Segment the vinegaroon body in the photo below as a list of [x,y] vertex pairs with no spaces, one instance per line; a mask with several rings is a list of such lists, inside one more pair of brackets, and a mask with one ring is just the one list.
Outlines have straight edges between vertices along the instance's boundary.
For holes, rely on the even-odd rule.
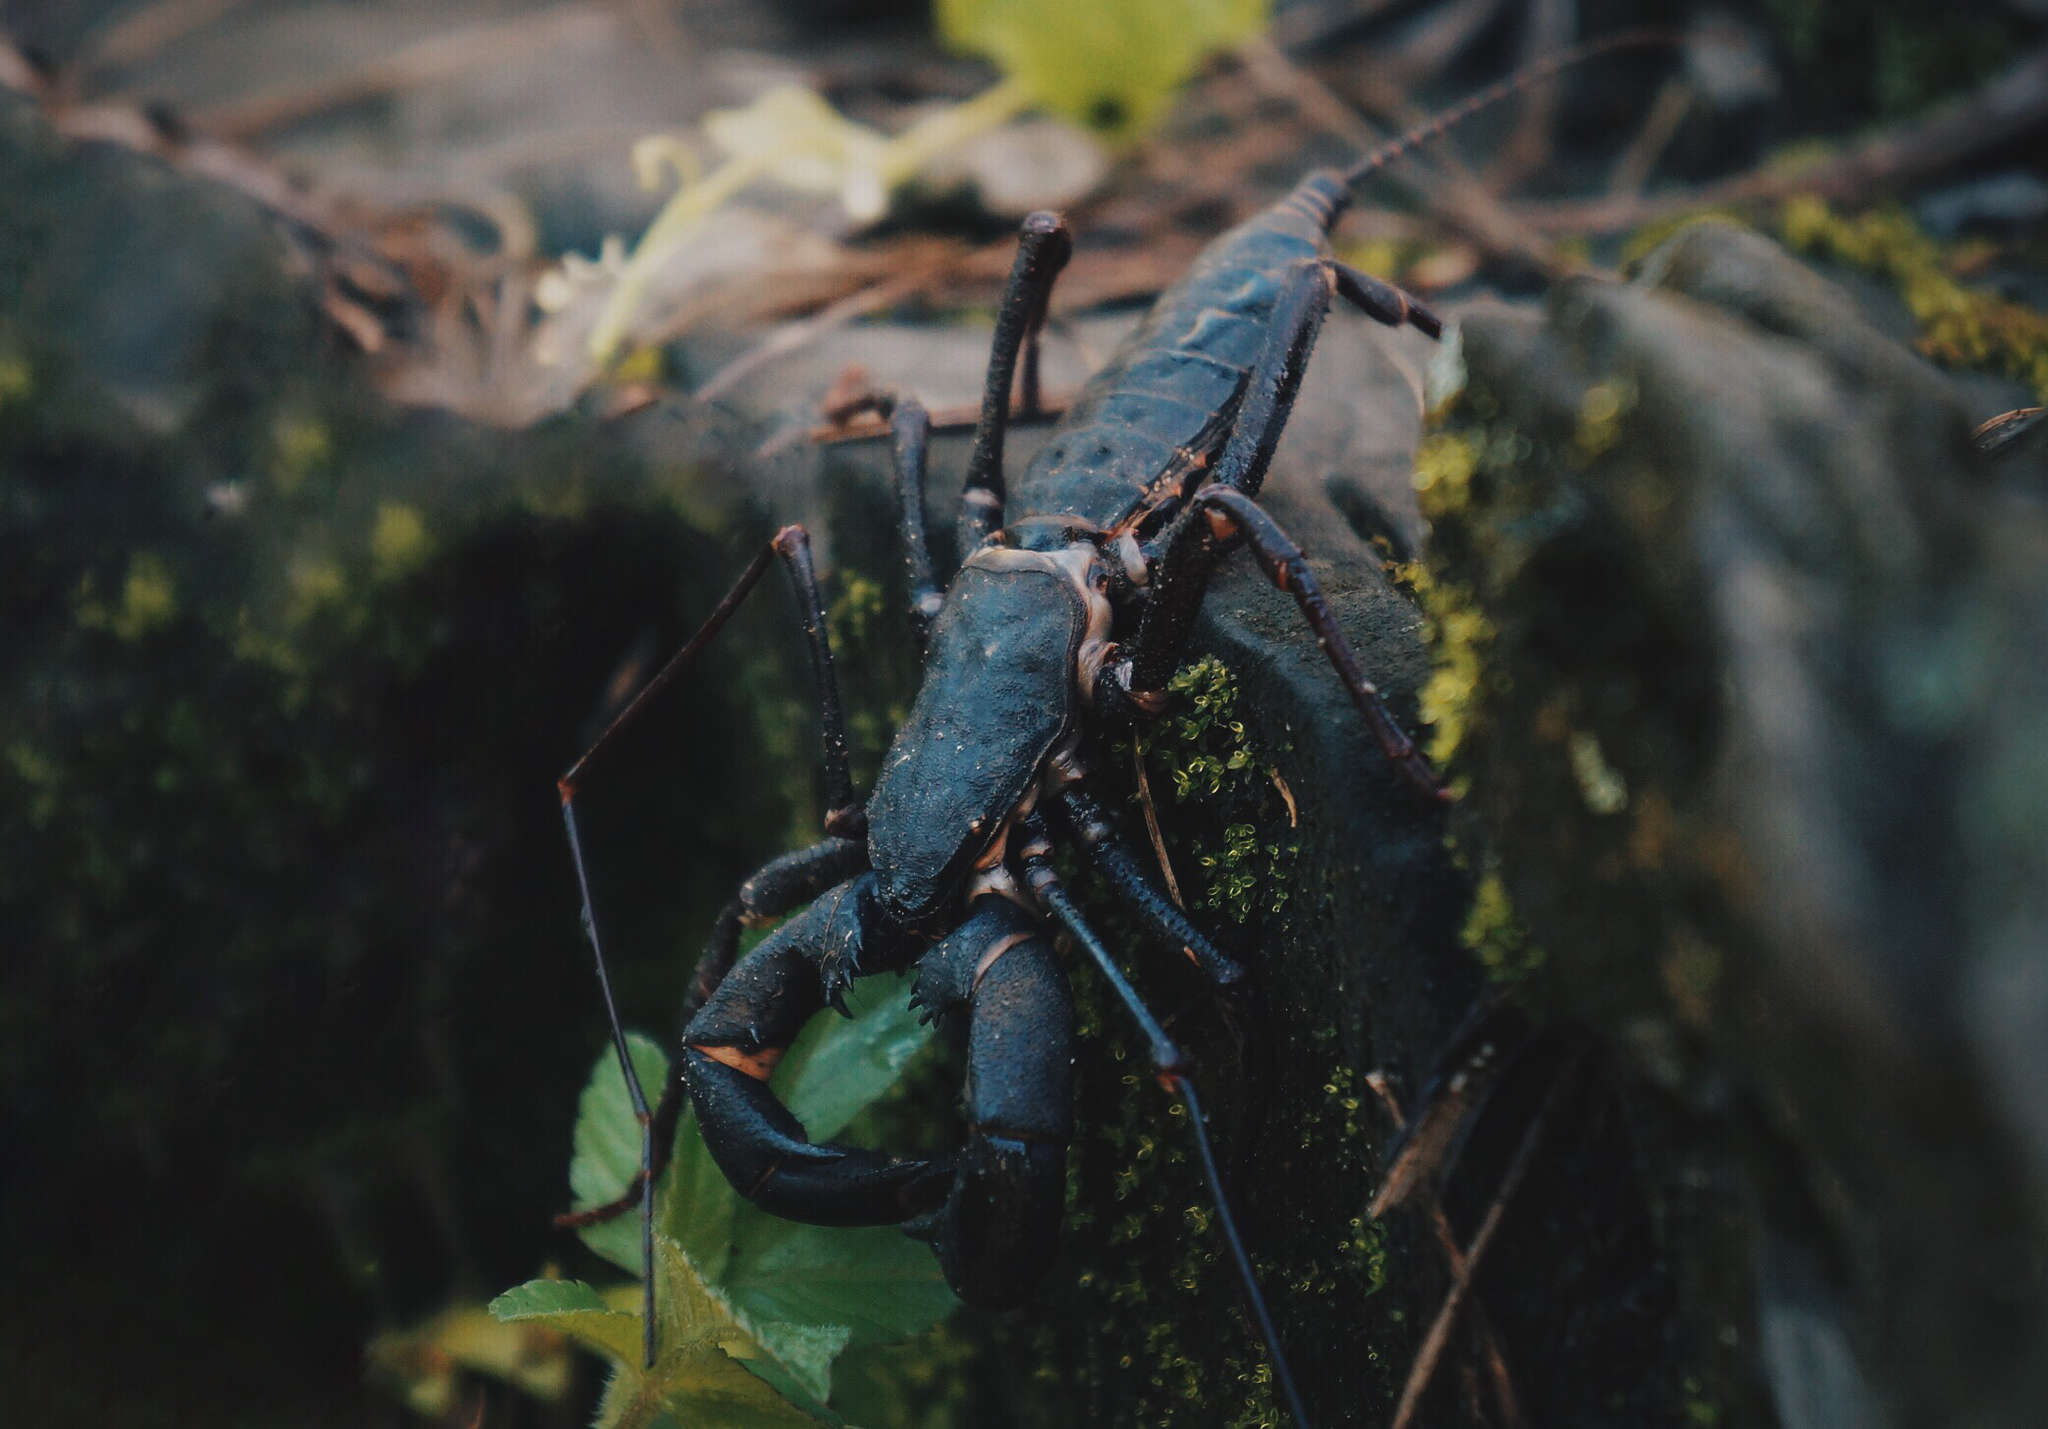
[[[928,417],[914,400],[890,401],[913,621],[927,650],[923,684],[864,805],[854,799],[832,657],[805,532],[788,526],[761,551],[708,622],[562,780],[559,788],[608,1010],[611,1002],[573,806],[591,765],[658,692],[687,668],[777,557],[791,571],[820,694],[828,810],[823,841],[763,865],[722,913],[692,987],[682,1050],[657,1112],[650,1113],[619,1034],[619,1056],[645,1135],[641,1174],[619,1201],[562,1219],[581,1225],[640,1205],[646,1246],[653,1196],[686,1091],[713,1159],[742,1195],[775,1215],[826,1225],[907,1223],[932,1240],[950,1284],[968,1302],[1002,1307],[1023,1301],[1051,1260],[1063,1204],[1073,1009],[1049,929],[1057,925],[1086,951],[1143,1028],[1160,1081],[1185,1099],[1223,1229],[1294,1418],[1307,1422],[1224,1202],[1185,1059],[1132,992],[1050,863],[1054,836],[1071,841],[1166,946],[1188,949],[1219,990],[1246,976],[1159,890],[1086,791],[1091,730],[1157,716],[1218,558],[1239,538],[1275,586],[1292,594],[1380,748],[1421,798],[1444,797],[1426,763],[1382,702],[1335,623],[1297,545],[1255,502],[1333,297],[1382,323],[1440,334],[1439,320],[1398,289],[1333,259],[1327,239],[1356,182],[1475,111],[1569,64],[1645,36],[1599,40],[1520,72],[1342,170],[1313,173],[1277,204],[1216,240],[1078,395],[1054,433],[1013,484],[1003,478],[1003,442],[1019,355],[1034,389],[1036,336],[1072,240],[1057,215],[1030,215],[1002,303],[958,519],[959,571],[942,586],[928,554],[923,500]],[[952,1157],[926,1158],[810,1141],[767,1082],[801,1027],[859,976],[912,968],[927,1015],[966,1019],[966,1142]],[[793,913],[736,964],[741,923]]]

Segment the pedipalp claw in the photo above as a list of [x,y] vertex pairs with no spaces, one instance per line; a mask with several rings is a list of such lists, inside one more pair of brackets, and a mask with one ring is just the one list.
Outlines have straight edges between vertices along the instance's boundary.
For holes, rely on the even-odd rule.
[[842,1016],[851,1019],[853,1015],[846,1004],[846,992],[858,974],[858,964],[849,951],[829,955],[823,959],[820,968],[821,987],[825,1002]]

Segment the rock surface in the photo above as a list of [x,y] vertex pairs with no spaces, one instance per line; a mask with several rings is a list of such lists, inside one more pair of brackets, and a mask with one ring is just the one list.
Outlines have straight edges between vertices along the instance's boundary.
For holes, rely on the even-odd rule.
[[2038,451],[1987,461],[1954,384],[1868,325],[1846,295],[1753,233],[1719,224],[1690,228],[1650,255],[1631,284],[1567,283],[1540,313],[1475,314],[1463,326],[1464,387],[1422,462],[1441,622],[1458,619],[1482,672],[1468,689],[1439,691],[1461,716],[1455,767],[1470,783],[1460,837],[1485,847],[1527,935],[1548,954],[1540,997],[1632,1050],[1632,1076],[1674,1132],[1654,1177],[1682,1207],[1669,1156],[1740,1169],[1740,1207],[1724,1228],[1719,1265],[1680,1244],[1689,1313],[1725,1316],[1727,1342],[1755,1354],[1783,1424],[2030,1423],[2042,1389],[2044,1180],[2038,1087],[2048,1032],[2044,852],[2048,516],[2039,501]]

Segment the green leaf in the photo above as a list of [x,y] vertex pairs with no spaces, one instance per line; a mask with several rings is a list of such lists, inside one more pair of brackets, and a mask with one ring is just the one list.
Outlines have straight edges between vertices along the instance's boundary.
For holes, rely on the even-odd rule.
[[846,994],[853,1021],[830,1014],[815,1018],[785,1054],[771,1085],[814,1140],[827,1140],[837,1134],[856,1114],[897,1082],[910,1059],[928,1042],[927,1032],[908,1003],[908,989],[901,977],[874,977],[855,984]]
[[547,1315],[578,1313],[589,1310],[603,1311],[608,1308],[602,1296],[585,1282],[553,1279],[531,1281],[500,1294],[487,1307],[491,1315],[504,1322]]
[[749,1368],[760,1374],[778,1367],[808,1395],[821,1403],[830,1397],[832,1364],[850,1342],[850,1330],[840,1325],[810,1325],[784,1321],[756,1322],[742,1318],[749,1332],[766,1354],[752,1358]]
[[830,1228],[750,1216],[722,1288],[755,1319],[844,1326],[852,1344],[889,1343],[917,1334],[947,1316],[957,1303],[930,1248],[907,1237],[893,1227]]
[[758,1360],[749,1363],[748,1368],[792,1404],[830,1425],[843,1426],[845,1421],[837,1411],[810,1393],[796,1376],[784,1370],[771,1360]]
[[639,1316],[610,1309],[596,1290],[581,1281],[530,1281],[495,1298],[488,1307],[492,1316],[503,1322],[534,1321],[547,1325],[592,1350],[615,1360],[640,1361],[642,1340]]
[[936,0],[935,11],[940,36],[948,45],[988,56],[1046,107],[1118,139],[1131,136],[1154,123],[1174,93],[1215,52],[1253,37],[1265,25],[1270,0]]
[[[540,1318],[620,1363],[619,1380],[608,1394],[605,1424],[646,1422],[637,1416],[670,1391],[704,1394],[705,1361],[687,1372],[671,1365],[671,1320],[678,1335],[704,1337],[710,1324],[722,1327],[717,1343],[725,1359],[779,1386],[800,1405],[825,1414],[833,1362],[848,1345],[898,1341],[932,1326],[957,1304],[929,1250],[892,1228],[818,1228],[769,1216],[739,1198],[712,1161],[693,1117],[684,1117],[657,1200],[660,1361],[652,1375],[641,1371],[639,1317],[576,1282],[532,1282],[492,1302],[501,1317]],[[782,1060],[772,1086],[817,1140],[828,1139],[897,1082],[929,1037],[908,1004],[901,978],[874,978],[856,985],[847,999],[855,1017],[817,1016]],[[615,1200],[639,1166],[639,1131],[613,1053],[605,1051],[596,1062],[580,1104],[570,1180],[578,1208]],[[638,1274],[638,1219],[631,1214],[581,1232],[593,1251]],[[628,1034],[629,1053],[650,1097],[666,1083],[668,1060],[650,1037]],[[752,1424],[756,1419],[711,1417],[699,1404],[688,1416],[672,1408],[681,1423]]]
[[[641,1133],[614,1052],[608,1048],[600,1053],[579,1103],[570,1168],[570,1182],[574,1207],[579,1210],[614,1200],[625,1191],[640,1166]],[[630,1214],[579,1231],[580,1237],[592,1251],[637,1276],[642,1272],[638,1218]],[[636,1032],[627,1034],[629,1050],[646,1097],[658,1098],[666,1082],[668,1059],[654,1040]]]
[[597,1420],[600,1429],[638,1429],[666,1417],[679,1424],[729,1426],[733,1429],[809,1429],[818,1418],[801,1410],[750,1370],[749,1362],[770,1363],[805,1387],[829,1383],[829,1364],[845,1337],[813,1332],[807,1337],[777,1333],[793,1359],[785,1359],[707,1285],[672,1240],[656,1237],[660,1294],[659,1353],[652,1368],[643,1366],[640,1322],[635,1314],[609,1308],[599,1293],[578,1282],[530,1282],[497,1298],[490,1309],[499,1320],[541,1323],[610,1358],[616,1367]]
[[[679,1143],[675,1176],[663,1204],[664,1228],[688,1248],[698,1265],[718,1264],[714,1280],[735,1306],[772,1335],[771,1325],[787,1323],[844,1327],[856,1344],[895,1340],[920,1332],[950,1313],[957,1303],[929,1249],[892,1227],[820,1228],[767,1215],[739,1200],[713,1165],[692,1122]],[[814,1019],[783,1058],[771,1085],[815,1140],[827,1140],[896,1083],[930,1037],[908,1002],[902,978],[877,977],[857,983],[847,994],[852,1021],[828,1013]],[[707,1245],[713,1226],[719,1229],[717,1246]]]

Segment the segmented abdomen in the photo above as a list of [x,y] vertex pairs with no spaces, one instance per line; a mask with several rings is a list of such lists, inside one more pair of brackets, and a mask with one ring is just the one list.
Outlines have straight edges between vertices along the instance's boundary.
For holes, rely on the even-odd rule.
[[1234,396],[1268,336],[1272,309],[1289,265],[1323,253],[1323,224],[1292,198],[1221,236],[1201,256],[1182,280],[1162,294],[1137,330],[1083,388],[1055,432],[1012,486],[1006,519],[1055,514],[1074,515],[1106,529],[1128,513],[1181,450],[1191,449]]

